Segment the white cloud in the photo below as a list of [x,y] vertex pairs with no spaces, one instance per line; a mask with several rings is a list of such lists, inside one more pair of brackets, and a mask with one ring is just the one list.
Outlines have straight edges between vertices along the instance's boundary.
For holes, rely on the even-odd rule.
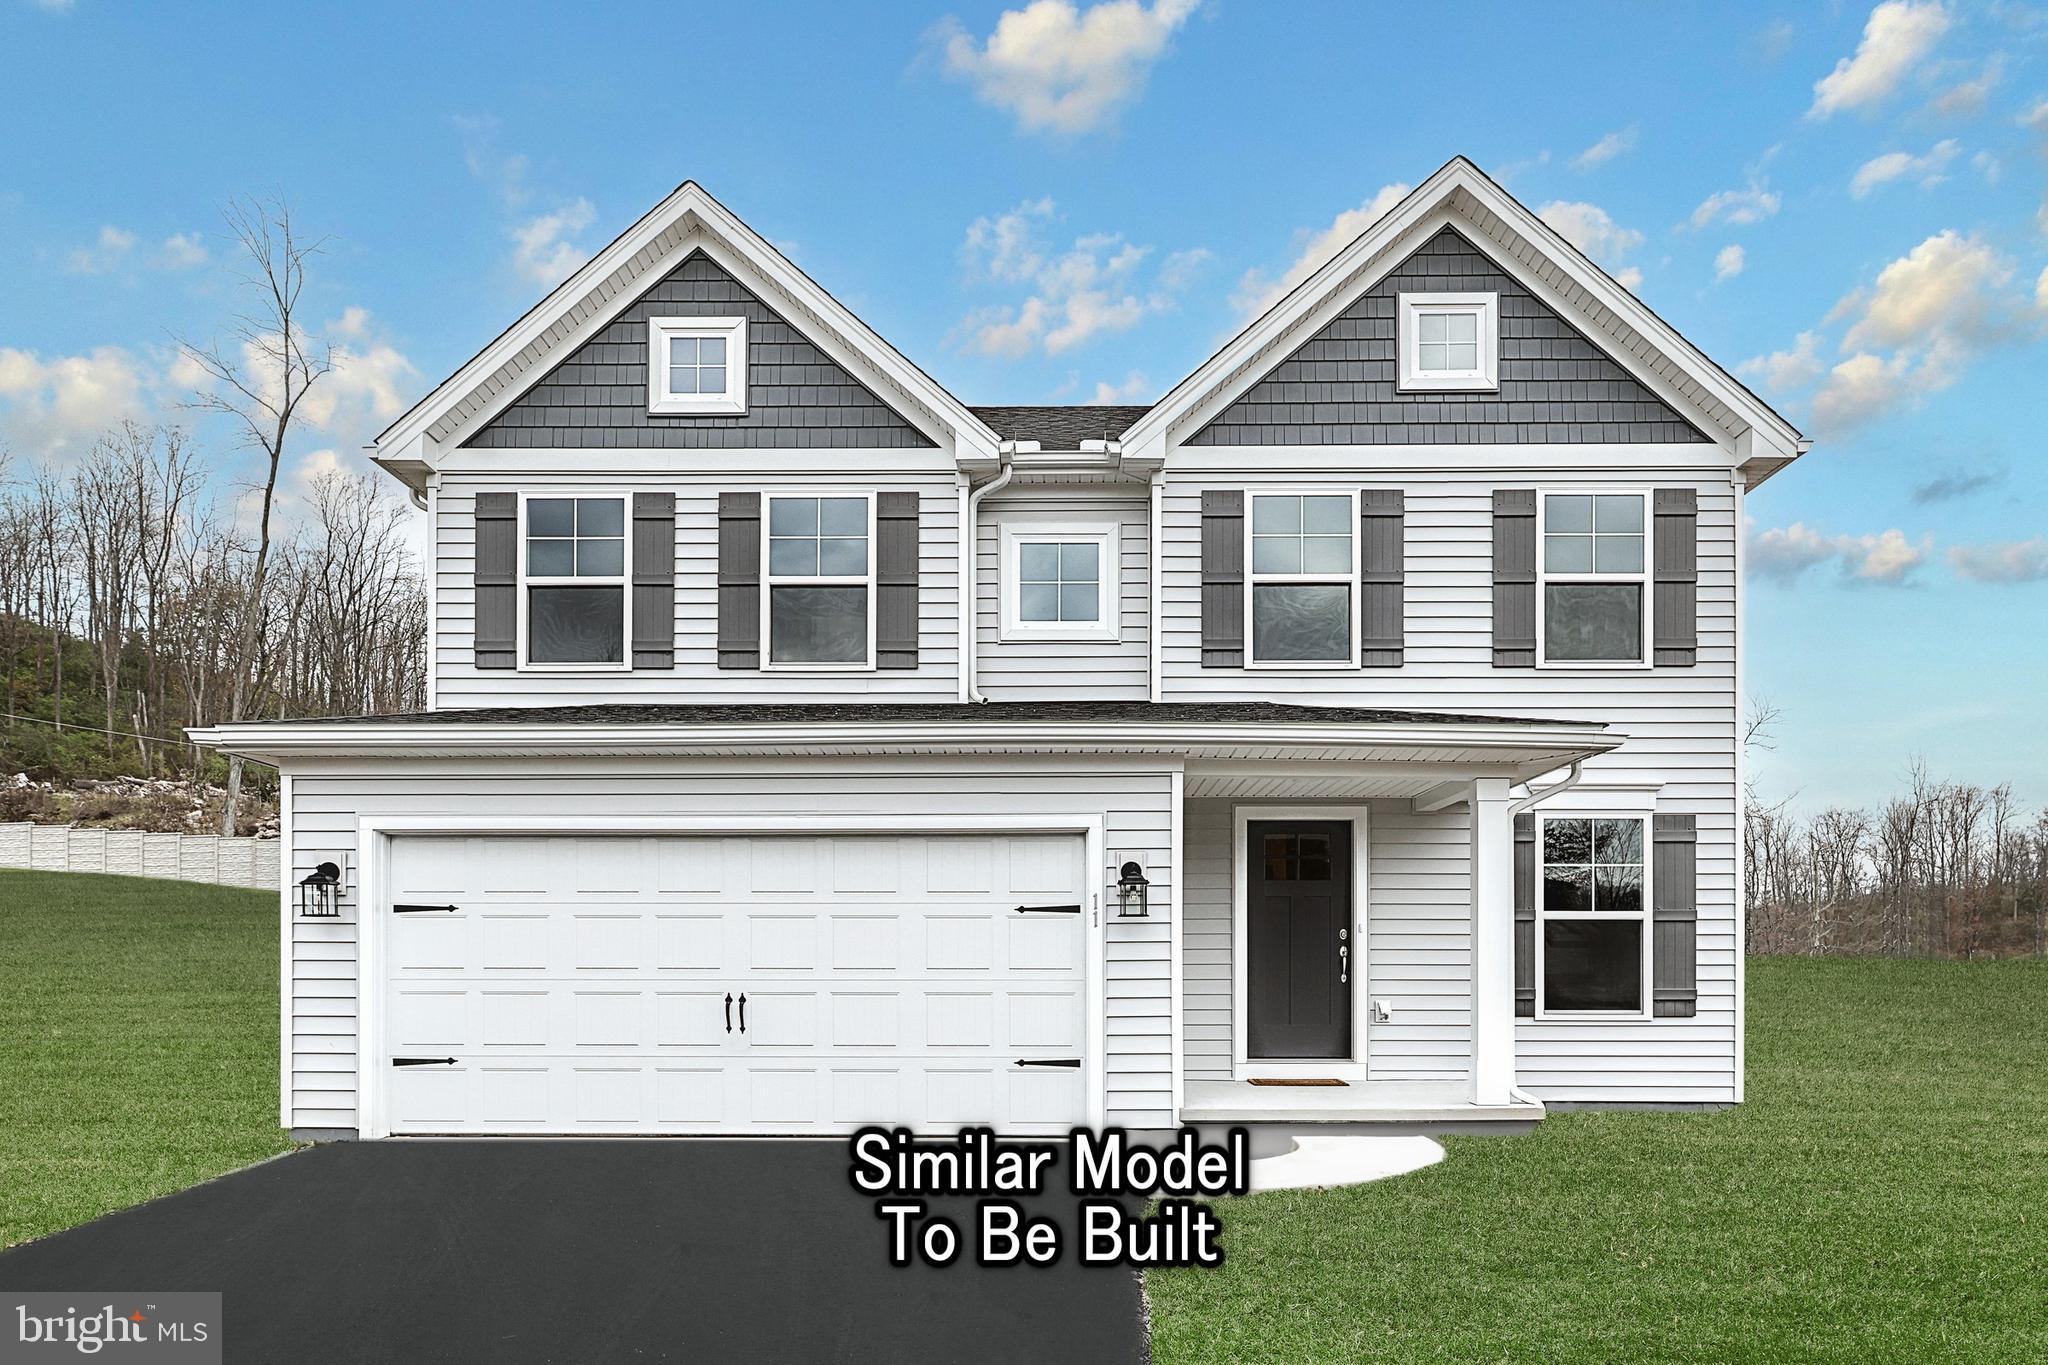
[[1949,28],[1949,14],[1939,0],[1888,0],[1871,11],[1856,53],[1839,61],[1834,70],[1814,84],[1815,99],[1808,115],[1822,119],[1839,111],[1872,105],[1890,97],[1937,44]]
[[2012,279],[2013,265],[1990,244],[1949,229],[1926,239],[1905,256],[1884,266],[1862,308],[1862,314],[1844,337],[1844,349],[1917,345],[1947,337],[1975,340],[1999,329],[2006,307],[2001,290]]
[[1780,196],[1758,184],[1753,183],[1745,188],[1720,191],[1711,195],[1694,210],[1690,220],[1693,228],[1700,229],[1718,220],[1737,225],[1753,224],[1775,215],[1781,206]]
[[1820,338],[1817,332],[1808,330],[1798,335],[1792,348],[1747,360],[1737,367],[1740,374],[1758,379],[1773,391],[1784,392],[1802,388],[1819,378],[1827,366],[1819,353]]
[[2036,283],[2035,292],[2035,309],[2048,316],[2048,268],[2044,268]]
[[1105,380],[1098,382],[1086,402],[1095,405],[1127,405],[1148,402],[1154,391],[1153,387],[1143,374],[1134,370],[1128,373],[1123,381],[1115,383]]
[[1723,281],[1740,275],[1746,267],[1746,250],[1741,244],[1731,244],[1722,248],[1715,256],[1715,273],[1717,281]]
[[506,209],[518,209],[532,196],[527,180],[530,164],[524,154],[508,154],[499,150],[497,140],[502,121],[492,115],[455,115],[452,120],[462,143],[465,164],[472,176],[490,186]]
[[1774,62],[1783,58],[1789,50],[1796,33],[1795,26],[1787,20],[1779,19],[1771,22],[1755,36],[1754,41],[1759,57],[1766,62]]
[[1952,546],[1947,553],[1952,568],[1960,577],[1983,583],[2016,584],[2048,580],[2048,539],[2036,538],[2024,541]]
[[513,243],[512,266],[522,278],[543,287],[554,287],[588,260],[588,253],[571,239],[591,225],[595,215],[594,207],[587,198],[579,198],[559,208],[514,226],[510,231]]
[[1645,241],[1644,233],[1620,226],[1601,207],[1585,202],[1553,201],[1538,209],[1538,217],[1589,257],[1613,274],[1617,281],[1630,290],[1638,289],[1642,278],[1640,269],[1625,264],[1625,258]]
[[193,269],[205,264],[209,259],[209,252],[198,234],[178,233],[166,238],[157,250],[155,263],[161,268],[172,270]]
[[1981,150],[1973,155],[1971,164],[1983,177],[1987,184],[1996,185],[2002,177],[2003,165],[1999,158],[1987,150]]
[[34,351],[0,346],[0,445],[34,456],[59,460],[82,451],[102,432],[125,418],[146,419],[154,405],[159,379],[150,367],[122,347],[102,346],[82,354],[44,358]]
[[1788,527],[1751,531],[1746,549],[1746,567],[1756,576],[1790,582],[1817,566],[1834,562],[1844,578],[1869,584],[1895,586],[1905,582],[1933,551],[1931,535],[1914,542],[1896,527],[1876,534],[1829,536],[1798,521]]
[[1151,313],[1169,311],[1212,254],[1201,248],[1172,252],[1146,282],[1143,267],[1153,248],[1129,242],[1119,234],[1102,233],[1083,236],[1061,251],[1046,241],[1046,229],[1057,215],[1052,200],[1043,198],[1024,202],[1006,213],[978,218],[966,231],[961,252],[970,280],[1028,286],[1032,291],[1020,304],[985,307],[972,312],[955,332],[970,351],[1016,359],[1038,349],[1056,356],[1096,337],[1128,330]]
[[72,272],[82,274],[102,274],[115,270],[126,261],[138,241],[135,233],[110,225],[100,227],[93,246],[77,248],[69,256],[68,267]]
[[1327,227],[1297,232],[1297,257],[1276,280],[1257,268],[1246,271],[1233,293],[1232,304],[1245,320],[1256,317],[1324,265],[1408,195],[1413,187],[1405,182],[1385,185],[1359,206],[1340,212]]
[[1199,0],[1157,0],[1149,7],[1138,0],[1106,0],[1082,10],[1068,0],[1033,0],[1022,9],[1004,11],[985,43],[979,42],[954,19],[944,21],[938,31],[947,73],[973,83],[982,101],[1012,113],[1024,129],[1078,135],[1102,127],[1142,92],[1151,67],[1165,54],[1171,39],[1196,8]]
[[1636,146],[1638,138],[1638,128],[1633,125],[1626,128],[1610,132],[1573,158],[1572,165],[1581,170],[1593,169],[1631,150]]
[[1883,154],[1864,163],[1852,176],[1850,191],[1852,198],[1863,199],[1883,185],[1905,178],[1916,179],[1922,188],[1931,188],[1945,180],[1947,168],[1960,151],[1960,144],[1952,138],[1936,143],[1927,153],[1918,156],[1902,151]]
[[1964,117],[1981,113],[1987,104],[1991,92],[2002,78],[2004,67],[2003,54],[1996,54],[1987,60],[1978,77],[1959,82],[1934,99],[1933,107],[1936,112],[1947,117]]

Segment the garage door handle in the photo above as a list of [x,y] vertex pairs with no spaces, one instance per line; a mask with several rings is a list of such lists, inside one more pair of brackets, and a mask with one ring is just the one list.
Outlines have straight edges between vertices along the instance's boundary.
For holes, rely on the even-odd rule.
[[1018,1059],[1014,1064],[1018,1067],[1080,1068],[1081,1060],[1077,1058],[1065,1058],[1063,1059]]
[[747,996],[743,992],[738,998],[740,1031],[743,1035],[746,1031],[746,1012]]
[[401,914],[444,912],[455,912],[460,908],[454,904],[441,905],[398,903],[393,905],[393,912]]
[[725,1030],[729,1035],[732,1031],[732,1016],[733,996],[728,992],[724,997],[725,1017]]
[[409,1067],[431,1065],[453,1065],[458,1060],[454,1057],[436,1058],[406,1057],[394,1057],[391,1064],[395,1067]]
[[1065,905],[1020,905],[1015,908],[1015,914],[1081,914],[1082,907],[1078,904],[1069,904]]

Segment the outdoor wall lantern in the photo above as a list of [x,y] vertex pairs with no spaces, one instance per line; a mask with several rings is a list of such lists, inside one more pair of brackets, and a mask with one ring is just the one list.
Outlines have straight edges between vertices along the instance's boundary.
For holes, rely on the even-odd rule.
[[299,911],[302,918],[334,918],[339,917],[341,870],[334,862],[320,862],[309,875],[298,883]]
[[1127,861],[1121,866],[1117,889],[1119,918],[1142,918],[1148,916],[1148,894],[1149,880],[1145,877],[1142,866],[1137,861]]

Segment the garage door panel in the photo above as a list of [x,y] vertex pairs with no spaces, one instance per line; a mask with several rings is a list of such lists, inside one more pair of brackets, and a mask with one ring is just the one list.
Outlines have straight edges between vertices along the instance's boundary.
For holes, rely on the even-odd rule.
[[[980,1123],[1029,1134],[1060,1134],[1087,1114],[1081,1068],[1018,1068],[1018,1060],[1079,1059],[1085,1046],[1086,930],[1082,914],[1016,912],[1018,906],[1071,905],[1082,901],[1083,841],[1072,837],[684,837],[396,839],[390,865],[413,896],[457,907],[430,915],[387,914],[386,1056],[453,1057],[453,1064],[390,1069],[385,1091],[392,1132],[787,1133],[844,1131],[874,1121],[930,1129]],[[747,996],[746,1032],[739,1032],[739,995]]]

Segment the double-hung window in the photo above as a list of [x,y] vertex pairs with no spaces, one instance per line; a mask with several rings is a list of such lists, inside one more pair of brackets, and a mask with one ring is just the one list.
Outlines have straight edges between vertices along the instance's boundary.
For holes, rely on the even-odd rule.
[[626,557],[625,495],[559,497],[528,495],[522,499],[522,580],[518,607],[523,659],[528,666],[547,668],[625,668],[629,605]]
[[1355,500],[1351,494],[1259,493],[1251,495],[1251,540],[1248,603],[1251,666],[1301,667],[1357,664],[1356,607],[1358,573]]
[[1538,833],[1542,864],[1539,894],[1538,975],[1541,985],[1540,1014],[1646,1016],[1649,932],[1645,890],[1649,884],[1645,819],[1638,817],[1543,815]]
[[873,499],[868,496],[770,496],[767,500],[768,534],[765,538],[764,609],[768,667],[787,668],[868,668],[874,660]]
[[649,319],[649,413],[659,415],[736,415],[746,412],[747,322],[744,317],[673,317]]
[[1117,635],[1117,588],[1116,527],[1110,524],[1053,526],[1005,524],[1002,529],[1002,632],[1005,639],[1063,641],[1114,640]]
[[1576,666],[1645,666],[1650,600],[1647,570],[1647,493],[1638,491],[1542,493],[1539,507],[1541,661]]
[[1493,293],[1400,294],[1397,322],[1397,348],[1399,356],[1399,388],[1406,391],[1489,391],[1498,389],[1498,299]]

